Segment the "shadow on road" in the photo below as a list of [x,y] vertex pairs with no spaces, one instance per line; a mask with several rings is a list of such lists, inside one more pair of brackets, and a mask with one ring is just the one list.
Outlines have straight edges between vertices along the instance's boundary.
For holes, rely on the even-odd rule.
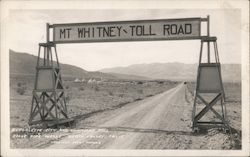
[[146,133],[157,133],[177,135],[193,135],[192,131],[188,132],[190,131],[172,131],[171,129],[171,131],[156,129],[148,129],[140,128],[124,127],[103,127],[91,126],[87,126],[80,129],[107,129],[109,131],[114,131],[129,132]]

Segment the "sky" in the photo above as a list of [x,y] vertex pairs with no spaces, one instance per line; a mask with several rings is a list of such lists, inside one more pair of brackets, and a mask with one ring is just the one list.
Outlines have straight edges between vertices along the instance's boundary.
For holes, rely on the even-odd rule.
[[[204,18],[210,15],[210,35],[218,38],[218,45],[220,60],[221,64],[228,63],[241,63],[241,26],[240,24],[241,14],[240,10],[234,9],[221,10],[211,9],[207,10],[167,9],[153,9],[125,10],[127,9],[113,10],[109,9],[105,10],[93,10],[89,9],[81,10],[21,10],[11,10],[8,22],[8,39],[10,47],[9,48],[18,52],[24,52],[38,56],[38,43],[45,42],[46,36],[46,23],[54,24],[59,23],[81,23],[88,22],[111,21],[136,20],[151,19],[185,18],[194,17],[200,17]],[[191,64],[198,63],[198,60],[200,48],[200,40],[173,40],[171,41],[157,41],[123,42],[88,43],[70,44],[57,44],[57,50],[60,62],[77,66],[89,71],[94,71],[106,68],[121,66],[128,66],[133,64],[154,63],[159,63],[178,62]],[[204,34],[206,30],[206,26],[203,24],[201,29]]]

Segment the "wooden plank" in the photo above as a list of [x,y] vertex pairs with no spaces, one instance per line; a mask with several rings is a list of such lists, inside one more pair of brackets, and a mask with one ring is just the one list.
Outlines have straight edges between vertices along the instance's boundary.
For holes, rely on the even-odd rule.
[[[204,108],[202,110],[199,114],[198,113],[196,117],[195,115],[195,121],[197,121],[201,118],[209,111],[212,106],[216,104],[216,103],[221,97],[221,93],[217,95],[209,104],[210,105],[208,105]],[[197,95],[198,97],[200,96],[198,95]]]
[[66,119],[62,119],[55,121],[57,120],[43,120],[45,121],[41,120],[33,121],[28,124],[32,125],[38,125],[38,124],[51,126],[60,125],[67,123],[71,123],[75,121],[75,119],[73,118],[68,118]]

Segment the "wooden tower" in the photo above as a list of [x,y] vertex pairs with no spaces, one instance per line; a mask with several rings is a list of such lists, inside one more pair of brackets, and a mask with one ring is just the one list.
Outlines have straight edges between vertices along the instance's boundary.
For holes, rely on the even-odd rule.
[[[67,108],[65,98],[64,89],[62,83],[60,67],[57,55],[56,46],[54,43],[49,42],[47,43],[40,43],[39,48],[37,62],[36,69],[35,88],[34,86],[32,101],[29,121],[29,125],[41,124],[46,126],[59,124],[63,120],[68,119],[67,112]],[[56,61],[53,61],[53,57],[55,57]]]
[[[194,131],[198,131],[200,126],[203,125],[211,125],[209,124],[218,125],[223,125],[226,130],[226,131],[230,128],[228,123],[227,120],[225,100],[225,95],[222,81],[221,72],[221,67],[219,59],[217,44],[217,38],[215,37],[203,37],[201,40],[201,46],[200,51],[198,71],[196,89],[194,101],[192,117],[193,125],[193,129]],[[213,112],[215,116],[219,121],[201,121],[201,119],[208,111],[212,111]],[[203,47],[204,43],[207,43],[207,49],[208,47],[207,53],[208,53],[207,57],[207,61],[206,63],[202,63],[202,55]],[[210,43],[212,43],[214,47],[214,51],[215,61],[213,62],[210,61]],[[197,114],[196,115],[196,111],[198,102],[199,101],[205,105],[205,107]],[[215,104],[219,104],[221,107],[221,112],[220,113],[214,108]],[[211,100],[206,100],[209,95],[210,99]]]

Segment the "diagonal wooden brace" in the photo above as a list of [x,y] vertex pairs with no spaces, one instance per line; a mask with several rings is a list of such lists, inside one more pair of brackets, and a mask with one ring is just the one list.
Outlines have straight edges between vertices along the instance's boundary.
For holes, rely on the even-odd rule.
[[[202,118],[209,110],[212,110],[210,109],[214,106],[212,105],[215,105],[217,101],[221,99],[222,94],[220,93],[209,103],[208,103],[203,99],[206,105],[206,107],[202,109],[202,111],[198,114],[195,116],[194,121],[196,122]],[[198,98],[202,98],[201,97],[198,93],[197,96]],[[212,111],[214,111],[218,114],[213,108]]]
[[[217,113],[211,105],[210,111],[211,110],[217,117],[218,118],[224,122],[224,119],[218,112]],[[210,103],[207,103],[199,94],[198,97],[207,107],[209,104]]]
[[[63,96],[63,92],[61,92],[61,93],[57,99],[56,100],[55,102],[52,98],[53,97],[50,97],[46,92],[45,94],[48,98],[49,96],[50,101],[54,104],[49,108],[49,112],[47,112],[45,116],[45,119],[48,115],[49,113],[50,111],[51,112],[54,107],[58,107],[56,108],[58,109],[62,112],[59,112],[64,115],[65,118],[68,118],[68,116],[67,116],[65,108],[62,106],[62,110],[58,105],[58,102],[62,103],[61,102],[61,97]],[[55,94],[57,95],[56,92]]]
[[54,116],[49,110],[46,105],[50,99],[53,95],[53,93],[49,96],[45,102],[42,102],[39,97],[38,97],[36,93],[33,94],[38,102],[37,106],[38,104],[39,106],[39,102],[41,105],[35,113],[33,113],[32,117],[34,117],[40,112],[42,108],[46,109],[51,117],[56,118]]

